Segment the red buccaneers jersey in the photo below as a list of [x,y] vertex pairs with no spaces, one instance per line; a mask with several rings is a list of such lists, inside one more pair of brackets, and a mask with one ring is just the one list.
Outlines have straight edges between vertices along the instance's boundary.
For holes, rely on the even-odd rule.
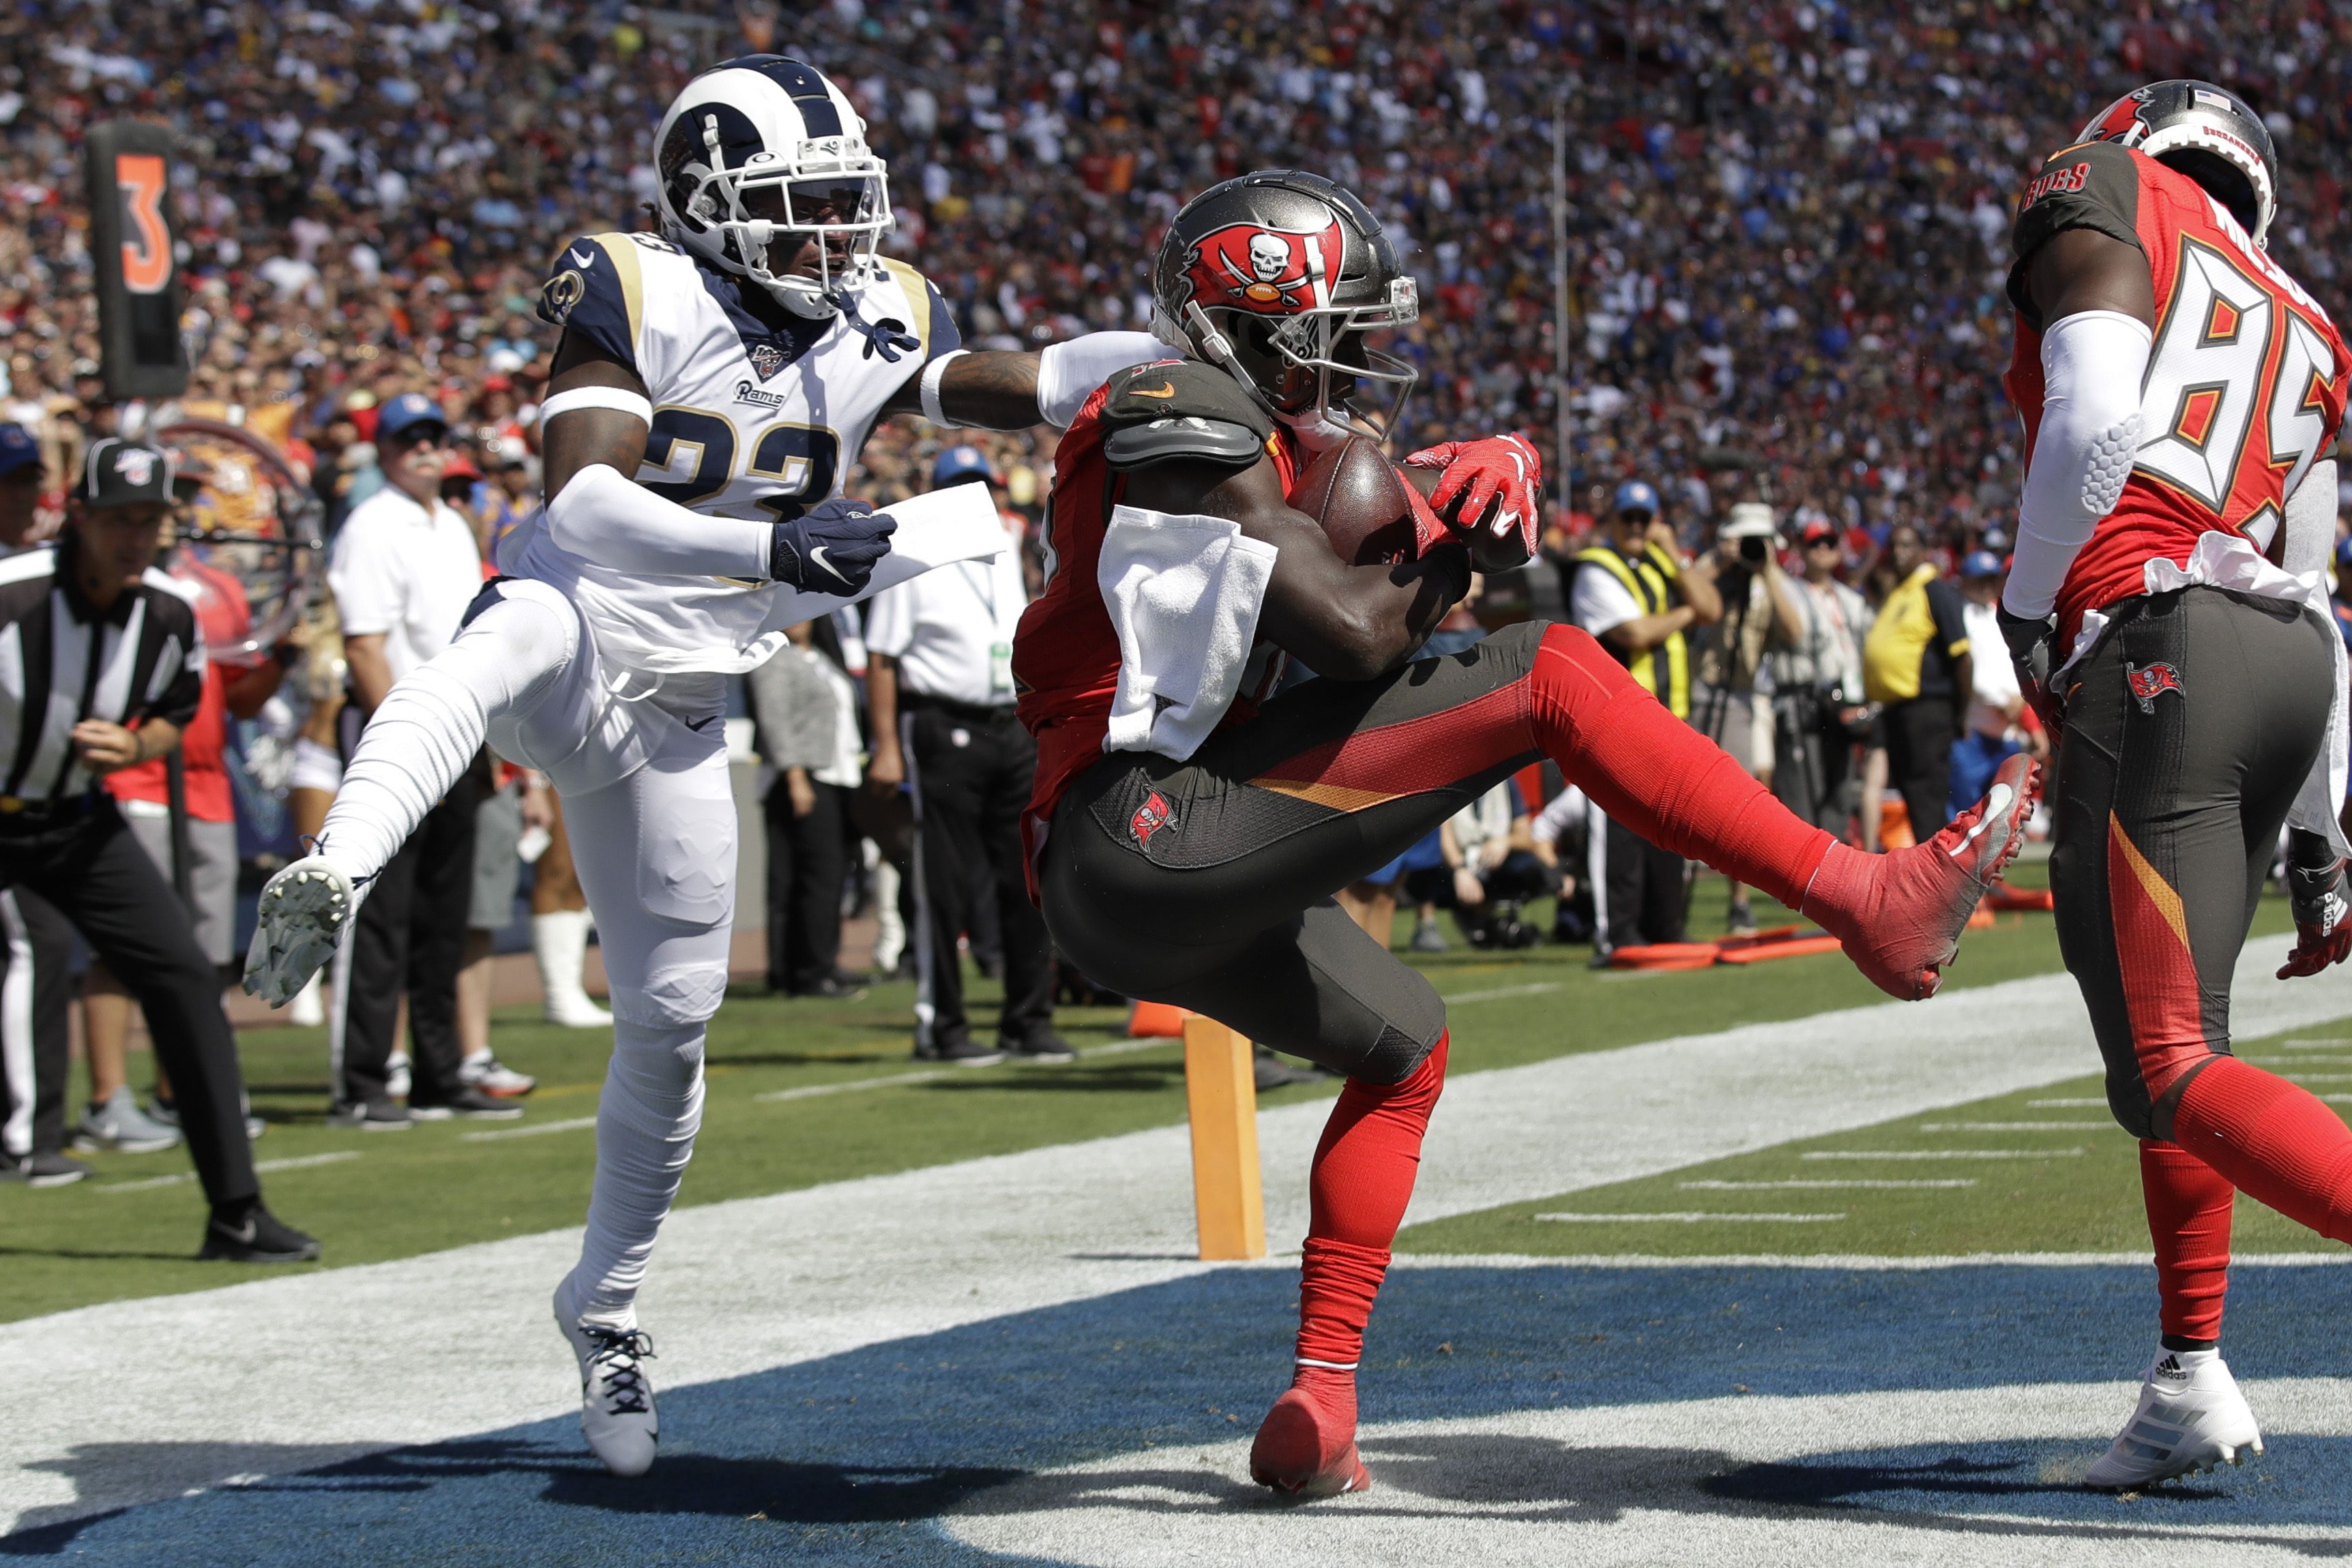
[[2042,245],[2069,228],[2091,228],[2138,247],[2147,258],[2155,297],[2154,340],[2143,401],[2141,445],[2118,503],[2078,554],[2057,596],[2062,638],[2070,643],[2084,612],[2144,593],[2146,563],[2158,557],[2183,563],[2204,531],[2239,532],[2268,549],[2282,527],[2285,498],[2335,441],[2345,414],[2352,353],[2324,310],[2248,237],[2226,210],[2190,178],[2134,150],[2090,141],[2054,154],[2023,193],[2014,232],[2015,265],[2008,287],[2017,317],[2014,354],[2003,384],[2023,417],[2029,465],[2042,413],[2041,321],[2025,287],[2025,269]]
[[[1048,579],[1045,591],[1025,611],[1017,627],[1013,661],[1020,718],[1037,739],[1038,765],[1029,817],[1048,821],[1063,790],[1100,756],[1121,665],[1120,644],[1097,586],[1097,562],[1110,515],[1124,495],[1126,476],[1108,465],[1104,441],[1122,425],[1165,419],[1206,418],[1246,424],[1261,434],[1273,427],[1225,372],[1196,361],[1163,361],[1118,372],[1087,402],[1057,447],[1047,515]],[[1298,466],[1286,437],[1274,435],[1266,443],[1286,491],[1295,483]],[[1256,708],[1246,693],[1234,701],[1224,724],[1251,717]]]

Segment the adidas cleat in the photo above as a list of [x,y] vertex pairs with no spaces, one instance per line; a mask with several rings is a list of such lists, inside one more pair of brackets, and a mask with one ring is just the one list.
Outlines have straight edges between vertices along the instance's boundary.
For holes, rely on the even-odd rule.
[[268,881],[257,900],[257,924],[242,979],[245,990],[275,1007],[289,1003],[331,957],[358,902],[352,884],[344,873],[322,856],[313,854],[287,864]]
[[1839,938],[1847,956],[1877,986],[1901,999],[1921,999],[1936,994],[1943,967],[1957,956],[1961,934],[1989,889],[2021,849],[2041,782],[2038,766],[2021,754],[2003,763],[1985,798],[1923,844],[1881,855],[1870,855],[1833,843],[1803,899],[1803,913]]
[[2184,1366],[2179,1354],[2161,1351],[2147,1374],[2135,1412],[2109,1449],[2084,1475],[2084,1485],[2105,1490],[2134,1490],[2242,1462],[2246,1456],[2259,1457],[2265,1451],[2252,1413],[2222,1359],[2215,1353],[2200,1353],[2196,1364]]
[[591,1449],[613,1475],[630,1479],[645,1474],[655,1461],[659,1424],[650,1383],[641,1364],[655,1354],[650,1338],[637,1328],[623,1330],[583,1320],[575,1306],[572,1282],[568,1276],[554,1293],[555,1319],[574,1352],[582,1380],[582,1429]]
[[1250,1452],[1252,1479],[1286,1497],[1306,1500],[1370,1490],[1370,1480],[1356,1445],[1352,1421],[1342,1423],[1298,1386],[1280,1395],[1260,1427]]

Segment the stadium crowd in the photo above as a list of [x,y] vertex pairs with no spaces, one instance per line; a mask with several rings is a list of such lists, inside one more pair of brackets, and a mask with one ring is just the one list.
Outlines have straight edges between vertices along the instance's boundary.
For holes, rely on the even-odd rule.
[[[1784,547],[1834,532],[1844,578],[1864,584],[1899,522],[1953,570],[2000,534],[2018,486],[2019,436],[1997,377],[2009,354],[2005,250],[2013,193],[2027,172],[2116,90],[2151,75],[2225,80],[2266,110],[2286,172],[2274,253],[2327,302],[2352,259],[2323,148],[2352,137],[2352,21],[2315,5],[2242,5],[2152,20],[2081,5],[1712,4],[1650,9],[1497,0],[1452,6],[1254,0],[1150,6],[1036,0],[928,6],[839,0],[797,12],[689,0],[662,10],[590,0],[356,0],[340,6],[28,0],[0,18],[0,315],[8,324],[0,415],[36,433],[53,499],[88,443],[116,426],[97,372],[79,134],[105,117],[161,118],[181,136],[178,200],[193,400],[223,408],[309,466],[332,530],[383,484],[376,420],[403,393],[430,397],[455,437],[446,496],[491,538],[533,504],[536,414],[555,339],[531,309],[549,254],[569,234],[646,225],[653,125],[695,70],[742,49],[789,49],[845,83],[893,171],[894,249],[933,279],[975,346],[1020,347],[1148,321],[1148,256],[1185,196],[1245,167],[1295,162],[1356,188],[1398,234],[1423,290],[1412,443],[1521,427],[1549,450],[1564,357],[1574,455],[1547,544],[1568,563],[1622,480],[1653,483],[1685,548],[1709,545],[1733,502],[1763,500],[1782,518]],[[877,433],[849,487],[880,502],[925,487],[950,437],[905,420]],[[1033,541],[1050,472],[1050,432],[972,437]],[[1552,120],[1564,114],[1567,252],[1553,254]],[[845,674],[864,674],[855,637],[833,640]],[[1559,354],[1554,300],[1564,283],[1571,337]]]

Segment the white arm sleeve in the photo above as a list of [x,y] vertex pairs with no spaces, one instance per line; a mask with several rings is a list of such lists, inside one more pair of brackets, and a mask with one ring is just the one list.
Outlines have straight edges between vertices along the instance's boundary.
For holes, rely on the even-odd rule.
[[1160,342],[1150,332],[1105,331],[1047,346],[1039,354],[1037,400],[1044,420],[1057,428],[1066,428],[1076,418],[1088,397],[1117,371],[1134,365],[1184,357],[1182,351]]
[[2121,312],[2094,309],[2067,316],[2050,325],[2040,348],[2045,384],[2042,417],[2021,497],[2013,563],[2002,602],[2012,614],[2036,619],[2049,613],[2072,562],[2100,520],[2114,510],[2131,469],[2141,434],[2140,399],[2153,338],[2149,327]]
[[2284,510],[2285,541],[2281,554],[2284,570],[2299,577],[2325,570],[2335,547],[2338,497],[2337,465],[2332,457],[2314,462],[2296,489],[2287,499]]
[[572,554],[610,570],[674,576],[732,578],[764,582],[769,577],[772,526],[769,522],[710,517],[694,513],[629,481],[608,465],[597,464],[580,470],[545,508],[546,522],[554,542]]

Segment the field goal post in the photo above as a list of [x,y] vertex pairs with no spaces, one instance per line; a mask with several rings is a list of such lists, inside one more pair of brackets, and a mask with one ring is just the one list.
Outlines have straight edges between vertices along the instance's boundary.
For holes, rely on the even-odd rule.
[[1241,1260],[1261,1259],[1266,1255],[1252,1042],[1238,1031],[1195,1013],[1184,1019],[1182,1031],[1199,1252],[1202,1260]]

